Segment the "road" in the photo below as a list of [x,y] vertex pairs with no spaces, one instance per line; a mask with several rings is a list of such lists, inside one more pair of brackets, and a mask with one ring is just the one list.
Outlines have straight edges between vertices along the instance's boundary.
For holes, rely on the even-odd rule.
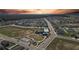
[[[25,38],[27,39],[23,41],[24,40],[19,40],[18,42],[18,39],[13,38],[0,34],[0,39],[2,39],[15,43],[24,47],[26,48],[24,49],[28,49],[32,50],[36,48],[37,47],[35,47],[32,45],[28,46],[28,43],[25,41],[29,39],[30,40],[29,38]],[[45,28],[43,27],[28,27],[15,25],[8,25],[6,26],[0,26],[3,27],[12,26],[22,28]]]
[[[50,35],[49,36],[49,37],[44,40],[41,44],[36,47],[35,48],[31,46],[31,47],[28,46],[26,42],[27,41],[18,41],[17,39],[8,37],[0,34],[0,39],[4,39],[11,42],[18,44],[26,48],[24,49],[27,49],[27,47],[31,50],[35,50],[33,49],[38,50],[45,50],[48,45],[56,38],[54,37],[58,37],[57,36],[56,32],[55,32],[53,27],[51,23],[45,18],[44,19],[46,22],[48,26]],[[17,27],[25,28],[26,27],[17,26]],[[12,26],[16,26],[17,25],[14,25]],[[26,40],[27,40],[27,39],[26,38]]]
[[31,27],[23,26],[18,25],[12,24],[14,25],[8,25],[11,26],[22,28],[45,28],[43,27],[33,27],[29,26]]
[[55,39],[57,35],[56,32],[55,32],[53,27],[51,23],[45,18],[44,19],[46,22],[48,26],[50,33],[49,31],[50,34],[48,38],[46,39],[39,45],[38,46],[36,49],[37,50],[45,50],[50,43]]
[[22,28],[31,28],[31,29],[36,28],[40,28],[38,29],[43,28],[45,27],[32,27],[28,26],[28,27],[27,26],[23,26],[12,24],[10,25],[0,26],[1,27],[13,26],[15,27]]
[[30,40],[27,38],[24,40],[20,40],[13,38],[0,34],[0,39],[6,40],[10,42],[12,42],[21,46],[25,47],[25,49],[31,48],[30,45],[29,47],[26,40]]

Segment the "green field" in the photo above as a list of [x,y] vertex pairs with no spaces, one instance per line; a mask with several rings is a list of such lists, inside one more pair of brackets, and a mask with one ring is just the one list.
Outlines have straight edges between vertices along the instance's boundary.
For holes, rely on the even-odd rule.
[[42,39],[45,38],[41,35],[35,34],[35,31],[38,29],[35,29],[31,28],[33,29],[29,28],[19,28],[11,26],[6,26],[8,27],[0,27],[0,33],[7,36],[17,38],[24,37],[28,37],[33,38],[38,41],[44,40]]
[[47,48],[47,50],[79,50],[79,42],[77,42],[69,40],[57,38],[55,39],[53,39],[55,40],[51,42]]

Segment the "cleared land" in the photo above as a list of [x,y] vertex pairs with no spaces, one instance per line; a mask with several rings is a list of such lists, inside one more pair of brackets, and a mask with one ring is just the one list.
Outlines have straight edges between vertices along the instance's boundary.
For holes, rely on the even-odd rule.
[[44,40],[42,39],[45,38],[41,35],[37,34],[35,34],[35,32],[37,30],[39,29],[34,29],[32,28],[33,29],[29,28],[20,28],[12,26],[9,26],[5,27],[0,27],[0,34],[2,34],[10,37],[17,38],[26,37],[33,38],[38,41]]
[[55,39],[54,40],[54,41],[50,43],[50,44],[47,48],[47,50],[79,50],[79,42],[76,42],[64,39],[57,38]]

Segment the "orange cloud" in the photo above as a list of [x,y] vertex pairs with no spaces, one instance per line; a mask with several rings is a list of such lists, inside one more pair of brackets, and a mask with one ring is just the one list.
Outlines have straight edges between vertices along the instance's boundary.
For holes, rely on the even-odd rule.
[[15,14],[58,14],[71,13],[79,12],[79,10],[75,9],[0,9],[0,13],[4,13]]

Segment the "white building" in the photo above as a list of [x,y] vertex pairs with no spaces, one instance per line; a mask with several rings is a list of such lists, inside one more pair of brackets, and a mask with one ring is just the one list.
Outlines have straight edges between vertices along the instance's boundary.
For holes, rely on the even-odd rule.
[[49,31],[49,30],[46,26],[44,29],[44,32],[48,33]]

